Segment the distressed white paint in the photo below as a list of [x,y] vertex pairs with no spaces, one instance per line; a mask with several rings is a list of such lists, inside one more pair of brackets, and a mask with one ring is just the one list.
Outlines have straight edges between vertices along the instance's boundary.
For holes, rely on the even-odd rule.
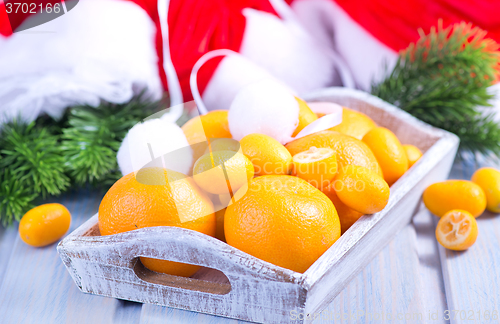
[[[453,251],[445,249],[438,244],[447,299],[448,310],[457,310],[458,312],[450,311],[450,323],[500,323],[500,215],[486,211],[476,219],[478,224],[478,236],[474,245],[466,251]],[[487,159],[480,157],[477,162],[471,159],[465,159],[455,166],[452,173],[453,178],[469,179],[477,168],[485,166],[500,168],[500,164],[498,160]],[[439,219],[429,213],[433,220],[435,226]]]
[[[217,240],[195,232],[173,227],[148,228],[106,237],[84,235],[91,228],[96,228],[97,220],[96,216],[66,238],[58,247],[61,257],[77,285],[84,291],[102,295],[132,300],[265,323],[290,322],[290,311],[317,313],[323,310],[347,284],[410,220],[426,185],[447,178],[458,144],[457,136],[431,127],[419,121],[401,110],[363,92],[341,88],[332,88],[316,92],[306,99],[313,101],[331,101],[364,112],[375,120],[379,125],[389,128],[405,143],[416,145],[426,153],[391,189],[391,195],[388,205],[382,212],[369,216],[364,216],[303,274],[278,267],[250,256]],[[169,286],[141,280],[134,272],[134,257],[147,256],[200,265],[222,271],[228,277],[232,290],[224,295],[181,289],[188,283],[168,276],[163,277],[164,282],[170,282]],[[199,282],[200,289],[206,289],[207,283]],[[196,285],[192,280],[189,284]]]

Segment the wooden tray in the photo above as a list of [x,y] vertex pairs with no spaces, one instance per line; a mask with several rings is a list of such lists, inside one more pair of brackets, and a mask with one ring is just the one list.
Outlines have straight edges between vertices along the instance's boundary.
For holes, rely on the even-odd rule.
[[[110,236],[99,236],[97,214],[59,243],[57,248],[64,263],[78,287],[84,292],[134,301],[161,305],[256,322],[269,323],[298,323],[310,318],[320,316],[321,312],[345,286],[410,220],[425,188],[430,184],[447,178],[460,141],[455,135],[429,126],[397,108],[364,92],[342,88],[330,88],[313,93],[305,98],[309,101],[328,101],[337,103],[365,113],[381,126],[391,129],[403,143],[417,145],[424,153],[423,157],[401,178],[391,188],[391,194],[388,205],[379,213],[362,217],[328,250],[303,274],[276,266],[251,256],[216,239],[193,231],[172,227],[145,228]],[[199,265],[204,267],[191,278],[184,278],[156,273],[145,268],[138,260],[139,256],[149,257]]]

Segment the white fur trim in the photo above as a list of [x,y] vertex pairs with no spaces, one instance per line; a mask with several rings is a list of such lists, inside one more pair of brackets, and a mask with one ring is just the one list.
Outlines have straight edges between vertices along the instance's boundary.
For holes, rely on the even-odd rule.
[[301,34],[307,38],[315,41],[315,45],[321,47],[324,52],[329,58],[332,62],[342,82],[342,86],[349,88],[354,88],[355,84],[350,71],[343,59],[331,48],[329,48],[320,43],[313,37],[315,35],[308,35],[306,31],[301,24],[297,16],[288,4],[283,0],[269,0],[274,9],[278,14],[281,18],[285,20],[289,26],[293,26],[294,32]]
[[176,171],[185,174],[189,173],[192,162],[192,150],[181,128],[174,123],[161,119],[151,119],[137,124],[129,130],[123,141],[117,153],[117,161],[122,175],[126,175],[132,172],[136,172],[142,168],[147,167],[161,167]]
[[299,104],[289,90],[273,79],[269,79],[253,83],[240,90],[231,104],[228,115],[228,122],[230,131],[234,139],[239,141],[245,136],[254,133],[264,134],[269,136],[284,144],[291,140],[291,136],[298,124]]
[[397,59],[397,53],[376,39],[352,19],[341,7],[331,0],[297,0],[292,3],[292,8],[302,23],[309,32],[316,37],[319,42],[328,46],[341,55],[351,70],[358,87],[364,90],[369,90],[371,86],[371,82],[375,80],[380,80],[384,74],[384,62],[386,62],[389,69],[394,65]]
[[155,28],[148,15],[139,7],[131,2],[110,0],[83,0],[72,10],[60,17],[44,24],[13,35],[1,42],[0,61],[0,123],[19,115],[26,120],[32,120],[44,112],[56,117],[60,116],[66,107],[78,104],[98,105],[101,99],[116,103],[128,102],[134,95],[147,88],[150,96],[155,99],[159,99],[162,92],[161,82],[158,76],[157,56],[154,44]]
[[310,36],[298,28],[294,22],[285,21],[271,14],[247,8],[242,11],[246,18],[246,26],[240,53],[292,88],[300,95],[315,89],[332,85],[340,85],[340,79],[336,72],[334,64],[324,49],[317,45]]
[[[203,96],[203,100],[208,111],[218,109],[228,110],[232,102],[239,91],[246,86],[256,82],[268,79],[272,79],[286,87],[283,83],[277,80],[267,71],[241,55],[235,54],[227,56],[222,60],[204,91]],[[291,89],[288,90],[293,93]]]

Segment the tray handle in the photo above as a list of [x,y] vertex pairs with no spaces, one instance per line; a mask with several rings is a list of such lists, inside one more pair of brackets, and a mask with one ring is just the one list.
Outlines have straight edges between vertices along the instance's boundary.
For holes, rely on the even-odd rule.
[[[219,283],[218,292],[209,292],[223,294],[231,290],[231,282],[244,279],[299,283],[302,274],[283,268],[274,265],[256,258],[212,237],[190,230],[174,227],[150,227],[108,236],[98,236],[97,227],[97,214],[67,237],[59,244],[58,249],[63,259],[78,258],[97,263],[117,266],[132,269],[138,278],[148,282],[170,286],[179,287],[179,283],[184,282],[184,289],[189,289],[192,280],[204,280],[203,278],[210,277],[210,281]],[[155,273],[147,269],[138,261],[139,257],[146,257],[201,266],[208,269],[199,271],[217,270],[218,274],[213,271],[208,275],[198,273],[191,278],[185,278]],[[175,277],[174,283],[170,284]]]

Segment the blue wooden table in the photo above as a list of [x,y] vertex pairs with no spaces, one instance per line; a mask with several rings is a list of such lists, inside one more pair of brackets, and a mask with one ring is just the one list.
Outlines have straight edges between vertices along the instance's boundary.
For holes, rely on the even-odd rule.
[[[454,252],[443,249],[435,240],[434,231],[437,220],[421,205],[410,224],[403,229],[345,288],[332,302],[328,308],[315,319],[314,323],[500,323],[500,216],[487,213],[478,218],[479,234],[477,242],[467,252]],[[240,321],[170,308],[124,301],[81,293],[66,270],[56,251],[56,244],[43,248],[33,248],[23,243],[18,236],[16,226],[6,229],[0,228],[0,324],[35,323],[76,323],[89,324],[130,323],[236,323]],[[96,213],[103,193],[84,190],[71,193],[53,200],[68,206],[73,218],[71,232]],[[456,178],[469,178],[475,165],[456,162],[451,177]]]

